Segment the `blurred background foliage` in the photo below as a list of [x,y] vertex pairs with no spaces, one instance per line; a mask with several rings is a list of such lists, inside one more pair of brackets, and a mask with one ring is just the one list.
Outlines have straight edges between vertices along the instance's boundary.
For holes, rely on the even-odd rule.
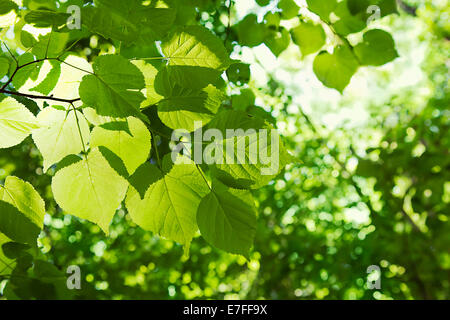
[[[227,103],[250,112],[258,112],[277,125],[298,162],[288,167],[277,180],[256,193],[259,210],[257,237],[250,261],[216,250],[199,237],[193,241],[189,258],[184,258],[181,246],[159,238],[133,225],[124,210],[119,210],[113,222],[110,237],[106,237],[97,226],[63,214],[53,201],[50,186],[51,177],[42,173],[42,158],[30,139],[13,149],[0,151],[0,180],[11,174],[32,183],[46,201],[47,213],[44,230],[39,239],[40,251],[63,273],[69,265],[80,265],[83,274],[82,289],[74,292],[74,298],[85,299],[450,299],[450,157],[448,69],[449,65],[449,5],[446,0],[400,1],[399,14],[386,17],[373,23],[391,32],[396,41],[400,58],[380,68],[365,68],[359,71],[342,95],[323,86],[312,74],[312,57],[302,57],[297,47],[288,43],[278,58],[252,33],[245,34],[257,45],[252,48],[238,46],[237,40],[242,41],[242,21],[256,19],[276,34],[282,26],[267,21],[265,13],[276,8],[276,1],[237,0],[231,8],[228,1],[197,1],[197,10],[183,11],[178,18],[188,23],[201,23],[223,39],[235,58],[245,61],[229,72],[231,100]],[[97,36],[79,42],[74,50],[89,59],[103,52],[110,52],[113,44]],[[381,267],[381,290],[370,290],[367,286],[367,267],[372,265]],[[121,48],[132,56],[154,48],[131,48]],[[6,283],[5,279],[0,285],[0,298]]]

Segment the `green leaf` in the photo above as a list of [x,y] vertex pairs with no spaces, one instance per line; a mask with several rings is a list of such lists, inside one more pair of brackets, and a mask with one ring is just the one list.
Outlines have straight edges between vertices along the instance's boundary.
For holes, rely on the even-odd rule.
[[337,5],[337,0],[306,0],[308,7],[309,10],[320,16],[323,20],[328,22],[330,19],[330,15],[335,9]]
[[250,80],[251,73],[249,64],[239,63],[233,63],[227,70],[226,75],[227,73],[228,80],[236,84],[241,85],[248,83]]
[[291,41],[291,38],[289,32],[284,28],[282,27],[277,30],[271,30],[267,32],[264,42],[271,51],[277,57],[284,51],[287,49]]
[[256,98],[254,92],[249,88],[241,90],[241,91],[239,95],[233,95],[232,98],[232,103],[233,109],[237,110],[246,111],[249,107],[254,105],[255,104],[255,100]]
[[92,33],[96,33],[108,39],[113,39],[130,42],[134,41],[138,38],[139,30],[135,20],[130,17],[133,12],[134,6],[127,6],[127,2],[114,0],[108,3],[104,1],[97,1],[95,2],[98,7],[83,7],[81,12],[82,22]]
[[0,200],[14,205],[27,219],[40,228],[42,228],[45,214],[45,204],[43,200],[31,184],[13,176],[8,176],[2,189],[0,186]]
[[333,54],[323,51],[316,57],[313,66],[314,72],[320,81],[327,87],[336,89],[342,93],[349,83],[359,66],[358,62],[351,51],[347,46],[337,46],[334,51]]
[[[159,78],[166,73],[170,81],[175,83],[183,87],[188,88],[195,90],[200,90],[206,87],[211,84],[218,87],[223,79],[219,77],[222,73],[222,71],[210,68],[205,67],[191,66],[167,66],[159,72],[155,80],[155,86],[158,86],[157,82],[160,80]],[[158,93],[158,88],[155,88]]]
[[255,47],[259,45],[264,41],[266,34],[267,30],[264,24],[258,22],[258,17],[254,14],[249,14],[243,19],[238,23],[236,27],[239,40],[239,44],[242,46]]
[[21,42],[26,48],[30,48],[34,46],[37,42],[33,35],[28,32],[24,30],[21,30],[21,34],[20,36]]
[[130,176],[125,165],[123,160],[113,152],[107,148],[103,146],[98,147],[98,148],[100,152],[107,161],[111,168],[112,168],[122,177],[128,180]]
[[184,245],[187,253],[191,241],[197,230],[196,215],[198,207],[202,197],[208,193],[208,188],[206,184],[194,163],[190,162],[186,164],[172,164],[170,154],[164,157],[163,162],[163,171],[152,165],[145,165],[145,172],[140,172],[145,178],[148,183],[148,188],[142,200],[139,193],[134,187],[130,187],[127,195],[126,206],[133,221],[145,230],[151,231],[161,236],[180,243]]
[[201,200],[197,214],[197,222],[202,236],[211,244],[218,248],[228,252],[242,255],[248,257],[256,232],[256,210],[253,198],[249,191],[228,188],[219,182],[215,181],[209,194]]
[[361,64],[364,65],[380,66],[393,60],[398,57],[398,54],[395,47],[395,43],[392,37],[388,32],[381,30],[377,29],[373,29],[366,32],[363,37],[363,42],[355,46],[354,50]]
[[381,15],[381,17],[394,13],[397,13],[397,0],[346,0],[347,7],[351,15],[355,16],[358,15],[364,16],[364,19],[368,19],[370,15],[376,13],[367,9],[374,5],[378,7]]
[[8,148],[21,143],[30,134],[32,130],[38,128],[37,121],[33,114],[23,105],[11,97],[9,97],[0,102],[0,148]]
[[263,7],[268,5],[271,1],[272,0],[256,0],[256,2],[258,5]]
[[282,10],[281,13],[282,18],[287,20],[296,17],[298,14],[300,9],[299,7],[294,0],[281,0],[278,4],[278,8]]
[[398,13],[397,2],[396,0],[378,0],[376,4],[380,9],[382,18],[383,17],[392,14]]
[[256,117],[263,119],[274,126],[276,126],[277,122],[277,119],[272,115],[270,111],[267,111],[263,108],[258,106],[252,105],[246,109],[246,111],[247,113]]
[[166,36],[169,31],[172,27],[176,16],[176,10],[169,8],[147,8],[139,10],[137,13],[141,18],[139,27],[145,26],[141,33],[140,37],[144,40],[149,42],[154,40],[161,39]]
[[56,266],[48,262],[41,260],[35,260],[34,263],[34,271],[36,275],[41,281],[48,282],[54,282],[60,280],[66,280],[66,275],[56,268]]
[[63,210],[70,214],[97,224],[107,235],[109,232],[109,226],[115,213],[125,196],[128,185],[127,181],[116,173],[110,166],[98,149],[92,149],[86,158],[71,164],[59,170],[53,178],[52,183],[52,190],[54,195],[54,199]]
[[104,55],[98,57],[94,62],[93,66],[94,74],[84,76],[80,85],[79,92],[83,103],[94,108],[98,114],[103,116],[124,117],[132,116],[138,114],[141,104],[145,99],[144,95],[140,92],[145,86],[145,82],[144,77],[137,67],[123,57],[115,55]]
[[8,13],[13,10],[18,10],[18,5],[14,2],[10,0],[0,0],[0,15],[4,15]]
[[370,0],[347,0],[347,6],[351,14],[354,15],[358,14],[358,13],[366,11],[369,6],[371,5]]
[[151,136],[145,124],[141,121],[133,117],[129,117],[127,120],[130,133],[118,130],[109,130],[99,127],[94,128],[90,145],[93,148],[102,146],[107,148],[118,156],[124,163],[129,174],[133,174],[138,167],[148,159],[151,147]]
[[43,62],[35,63],[30,64],[24,67],[28,63],[35,61],[33,53],[27,52],[19,56],[18,61],[18,65],[23,67],[16,73],[13,79],[12,83],[17,91],[26,83],[28,79],[37,80],[40,72],[41,67],[43,64]]
[[0,57],[0,79],[4,77],[8,73],[10,66],[10,60],[8,58],[4,57]]
[[65,25],[70,16],[69,14],[65,13],[58,12],[46,9],[40,9],[38,10],[33,10],[26,14],[24,19],[27,23],[39,28],[45,28],[54,26],[56,27]]
[[[82,109],[83,114],[88,121],[90,123],[95,126],[101,126],[111,124],[111,123],[124,122],[126,123],[126,118],[119,118],[107,116],[102,116],[98,115],[95,109],[88,107]],[[130,130],[126,130],[124,131],[128,131]]]
[[162,122],[169,127],[173,129],[185,129],[191,132],[195,129],[194,124],[195,121],[202,121],[204,126],[210,122],[216,114],[224,99],[224,96],[220,90],[211,85],[201,90],[197,90],[189,88],[185,88],[170,80],[166,72],[162,72],[158,76],[155,90],[165,98],[158,103],[158,114]]
[[[14,242],[8,242],[1,245],[0,246],[1,250],[2,249],[5,256],[11,259],[15,259],[19,258],[24,255],[25,252],[31,248],[30,246],[25,244]],[[1,270],[0,273],[1,275]]]
[[195,130],[194,121],[201,121],[205,125],[213,119],[224,99],[224,96],[220,90],[211,85],[202,90],[198,91],[187,88],[183,88],[179,86],[174,86],[168,96],[158,104],[158,114],[162,122],[169,127],[173,129],[185,129],[191,132]]
[[168,40],[163,43],[162,48],[163,55],[168,59],[169,66],[186,66],[203,67],[216,70],[223,71],[229,66],[231,62],[228,54],[221,40],[213,35],[208,29],[198,26],[187,26],[175,31]]
[[4,234],[9,238],[17,242],[31,244],[35,244],[37,238],[39,234],[41,229],[24,216],[16,207],[9,203],[4,201],[0,200],[0,232]]
[[299,25],[291,30],[292,39],[295,44],[299,46],[303,56],[306,56],[319,50],[325,45],[326,39],[326,35],[321,25],[316,25],[310,22],[304,22]]
[[121,0],[96,0],[94,2],[96,7],[84,7],[82,10],[82,22],[91,32],[99,34],[106,38],[114,39],[127,42],[134,42],[138,40],[149,42],[163,38],[172,27],[176,16],[176,10],[169,8],[155,8],[148,6],[143,6],[142,1],[130,0],[125,2]]
[[157,93],[154,86],[155,79],[158,73],[158,69],[152,65],[142,60],[134,60],[132,63],[141,71],[144,76],[145,80],[145,87],[144,94],[147,98],[141,104],[141,108],[143,108],[154,105],[163,99],[163,96]]
[[4,245],[11,242],[12,240],[5,235],[1,233],[0,234],[0,276],[4,275],[3,276],[11,274],[14,269],[16,264],[14,260],[7,257],[4,253],[2,249],[3,245]]
[[51,91],[55,88],[60,78],[61,74],[61,64],[57,61],[52,60],[50,63],[52,67],[51,71],[47,74],[45,78],[41,83],[34,87],[29,90],[31,91],[35,91],[40,93],[44,95],[49,95]]
[[85,146],[89,143],[90,133],[89,126],[83,115],[79,112],[58,110],[52,107],[48,107],[39,113],[37,119],[41,127],[33,132],[32,136],[35,143],[42,155],[44,160],[44,173],[48,170],[50,166],[54,165],[69,155],[74,154],[79,154],[83,149],[83,142]]
[[70,300],[74,298],[73,291],[68,289],[67,284],[67,275],[61,271],[52,263],[38,259],[33,260],[34,267],[33,269],[35,276],[39,279],[39,283],[31,288],[37,292],[33,292],[33,296],[37,297],[39,299],[51,299]]
[[[261,119],[248,115],[244,112],[232,110],[228,110],[218,114],[206,127],[206,129],[217,129],[220,133],[222,137],[215,137],[215,141],[202,149],[204,157],[211,155],[211,160],[213,167],[213,173],[216,177],[227,185],[235,188],[254,189],[265,185],[279,174],[286,164],[287,154],[280,137],[273,127]],[[227,152],[227,144],[233,147],[234,151]],[[228,135],[233,132],[232,136]],[[195,148],[200,147],[196,145]]]
[[278,12],[272,13],[274,12],[268,11],[264,17],[264,22],[266,27],[270,29],[275,28],[275,29],[279,27],[280,27],[281,17],[280,13]]
[[368,16],[365,10],[360,12],[357,12],[353,15],[350,11],[348,4],[348,0],[344,0],[336,5],[335,13],[339,19],[332,24],[336,32],[342,36],[346,36],[350,34],[362,31],[367,25],[367,20]]
[[[195,4],[189,0],[188,1],[170,0],[164,0],[164,3],[168,5],[168,6],[176,11],[176,18],[174,22],[175,25],[189,25],[194,23],[196,17],[197,11],[195,6],[198,5],[200,6],[199,1],[196,1]],[[215,4],[208,0],[209,6],[213,5],[212,10],[216,9]]]

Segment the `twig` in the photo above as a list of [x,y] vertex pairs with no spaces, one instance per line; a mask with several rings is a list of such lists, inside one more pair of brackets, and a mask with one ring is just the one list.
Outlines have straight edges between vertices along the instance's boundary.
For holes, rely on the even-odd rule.
[[228,24],[227,28],[226,35],[224,42],[226,42],[228,40],[231,29],[231,11],[233,4],[233,0],[229,0],[228,9]]
[[81,100],[80,98],[72,99],[67,99],[59,98],[51,96],[45,96],[29,94],[25,94],[23,93],[6,90],[0,90],[0,93],[24,97],[32,99],[49,100],[66,103],[72,104],[76,102]]

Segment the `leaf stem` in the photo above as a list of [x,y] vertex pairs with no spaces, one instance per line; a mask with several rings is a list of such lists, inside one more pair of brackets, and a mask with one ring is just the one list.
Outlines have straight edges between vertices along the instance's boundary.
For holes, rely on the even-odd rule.
[[75,107],[72,102],[72,104],[71,105],[73,109],[73,113],[74,112],[77,125],[77,127],[81,141],[83,149],[84,155],[87,156],[87,154],[85,145],[80,126],[78,117],[76,108]]
[[[198,164],[194,162],[196,166],[197,169],[201,175],[204,181],[210,190],[211,191],[213,192],[212,188],[209,183],[203,171]],[[192,155],[187,148],[184,148],[184,150],[185,150],[189,153],[189,157],[192,158]],[[182,141],[179,141],[181,144],[182,142],[184,146],[184,142]]]
[[18,66],[18,61],[15,56],[14,56],[9,48],[5,42],[2,42],[5,46],[7,50]]
[[154,144],[154,148],[158,164],[161,170],[162,166],[162,165],[159,153],[158,146],[155,139],[155,134],[151,128],[149,127],[148,127],[151,134],[152,142]]
[[203,171],[198,164],[195,164],[204,181],[212,193],[213,192],[214,192],[211,185],[209,183]]
[[144,60],[142,61],[151,60],[164,60],[169,58],[166,57],[151,57],[147,58],[135,58],[129,59],[133,61],[138,60]]
[[96,75],[92,72],[73,65],[65,61],[61,60],[58,58],[49,58],[46,60],[55,60],[61,63],[66,65],[83,72],[93,75]]

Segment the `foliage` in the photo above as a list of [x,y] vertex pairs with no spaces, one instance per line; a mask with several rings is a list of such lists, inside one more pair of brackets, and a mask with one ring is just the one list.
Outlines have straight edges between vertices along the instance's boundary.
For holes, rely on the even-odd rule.
[[[295,0],[257,1],[258,10],[238,19],[231,1],[122,1],[118,0],[18,1],[0,0],[2,51],[0,58],[0,125],[0,148],[12,148],[0,153],[4,186],[0,186],[0,277],[7,279],[0,291],[7,299],[56,298],[290,298],[303,297],[330,298],[371,298],[371,292],[364,289],[364,269],[353,273],[355,265],[381,264],[391,282],[373,298],[446,298],[448,290],[448,164],[445,156],[448,150],[445,84],[438,76],[446,73],[428,65],[428,72],[434,76],[434,98],[412,116],[405,112],[395,128],[384,128],[381,121],[372,127],[382,127],[385,137],[375,146],[355,152],[352,131],[328,131],[301,110],[294,116],[288,110],[293,97],[273,75],[265,87],[258,87],[250,75],[254,70],[238,59],[245,50],[265,45],[276,57],[289,56],[294,45],[324,86],[343,93],[357,74],[401,58],[393,37],[384,24],[370,25],[369,5],[377,5],[385,22],[400,19],[395,0],[339,1],[308,1],[300,6]],[[287,123],[301,129],[294,133],[284,130],[282,140],[278,136],[281,167],[267,175],[260,174],[268,164],[200,164],[192,161],[172,163],[170,153],[172,131],[183,128],[193,136],[201,129],[262,129],[285,128]],[[82,266],[87,284],[81,291],[69,292],[61,269],[74,264]],[[69,28],[67,8],[72,5],[81,6],[81,30]],[[370,220],[360,223],[350,222],[346,215],[355,212],[369,212]],[[257,132],[249,139],[260,146],[264,138]],[[251,142],[243,155],[249,159]],[[202,121],[204,128],[197,128],[194,121]],[[267,145],[269,152],[277,152],[274,145]],[[358,168],[348,169],[355,161]]]

